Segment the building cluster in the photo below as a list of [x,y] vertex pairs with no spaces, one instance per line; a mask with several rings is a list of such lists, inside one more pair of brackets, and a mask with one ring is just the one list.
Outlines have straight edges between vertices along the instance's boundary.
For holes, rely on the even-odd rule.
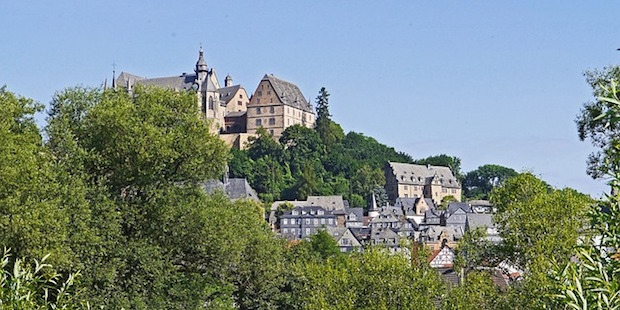
[[137,85],[150,85],[177,90],[193,91],[197,93],[198,103],[202,116],[212,120],[212,130],[218,133],[220,137],[231,146],[238,148],[243,148],[249,137],[254,136],[259,128],[263,128],[277,140],[287,127],[297,124],[308,127],[313,127],[315,118],[312,104],[304,96],[298,86],[276,77],[272,74],[265,74],[250,97],[242,85],[234,84],[231,75],[225,76],[223,88],[219,82],[215,69],[208,67],[201,46],[199,56],[193,73],[184,73],[175,76],[150,78],[122,72],[114,79],[112,87],[122,87],[130,91]]
[[[499,236],[492,219],[493,208],[488,201],[478,201],[460,202],[461,190],[460,184],[448,167],[442,167],[388,162],[385,169],[388,200],[385,206],[378,206],[374,195],[368,213],[364,216],[362,208],[350,208],[347,201],[340,196],[311,196],[305,201],[278,201],[272,204],[269,221],[274,229],[282,236],[290,240],[303,239],[315,234],[319,229],[324,229],[333,236],[343,252],[360,250],[367,245],[383,246],[394,252],[409,251],[414,244],[426,246],[432,253],[430,260],[431,266],[438,268],[451,268],[454,260],[454,248],[467,230],[481,228],[485,230],[489,241],[498,242]],[[444,199],[453,194],[454,201]]]

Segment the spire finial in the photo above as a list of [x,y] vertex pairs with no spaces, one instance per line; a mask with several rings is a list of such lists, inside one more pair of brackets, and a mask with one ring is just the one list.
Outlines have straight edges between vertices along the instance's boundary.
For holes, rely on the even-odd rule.
[[112,85],[112,89],[115,89],[116,87],[115,83],[116,75],[115,73],[116,63],[113,61],[112,65],[113,69]]

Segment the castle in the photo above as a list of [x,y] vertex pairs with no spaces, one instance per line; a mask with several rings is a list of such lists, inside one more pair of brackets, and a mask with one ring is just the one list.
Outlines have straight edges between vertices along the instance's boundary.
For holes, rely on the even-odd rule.
[[113,83],[113,87],[123,87],[130,91],[134,85],[151,85],[181,91],[196,91],[201,114],[206,118],[212,120],[212,130],[217,133],[226,143],[233,147],[242,148],[250,136],[255,136],[257,130],[262,127],[277,140],[286,128],[295,124],[299,124],[310,128],[314,126],[315,117],[312,104],[307,101],[298,87],[294,84],[275,77],[273,74],[265,75],[258,85],[253,95],[249,97],[244,87],[240,85],[233,85],[231,76],[227,75],[224,80],[224,87],[221,87],[214,68],[207,67],[202,46],[199,51],[199,56],[195,66],[194,73],[185,73],[176,76],[147,78],[122,71]]

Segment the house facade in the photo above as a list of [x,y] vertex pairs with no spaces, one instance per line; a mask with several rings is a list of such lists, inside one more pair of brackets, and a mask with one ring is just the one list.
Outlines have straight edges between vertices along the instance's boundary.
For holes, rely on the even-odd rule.
[[247,106],[247,134],[255,134],[258,129],[262,127],[272,136],[277,140],[281,136],[283,131],[288,127],[297,124],[310,128],[314,127],[315,117],[312,105],[304,97],[300,89],[294,84],[278,78],[272,75],[265,75],[258,85]]
[[454,197],[457,201],[461,201],[461,186],[458,180],[448,167],[390,162],[388,162],[384,170],[386,180],[386,184],[385,188],[387,192],[389,201],[394,204],[396,199],[400,197],[409,198],[407,197],[415,198],[422,197],[432,199],[434,205],[439,205],[445,197],[450,196]]

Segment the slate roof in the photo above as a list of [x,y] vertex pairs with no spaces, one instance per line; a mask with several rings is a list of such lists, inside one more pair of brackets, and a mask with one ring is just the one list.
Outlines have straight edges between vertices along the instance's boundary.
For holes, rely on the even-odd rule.
[[[380,244],[394,246],[399,246],[398,242],[400,238],[400,236],[391,229],[389,228],[382,228],[384,229],[380,229],[372,230],[371,232],[370,239],[375,241],[375,244]],[[394,239],[394,243],[390,243],[389,241],[390,239]]]
[[363,208],[345,208],[344,211],[345,211],[347,216],[352,213],[355,214],[355,215],[357,219],[356,221],[362,222],[364,217],[363,214]]
[[218,89],[218,91],[220,95],[220,101],[221,101],[227,104],[232,99],[233,99],[236,93],[241,87],[241,85],[234,85],[232,86],[226,87]]
[[343,200],[342,196],[336,195],[331,196],[308,196],[307,201],[308,205],[312,205],[321,206],[328,210],[343,209],[345,208],[345,200]]
[[240,117],[244,116],[247,112],[248,111],[234,111],[229,113],[224,117],[229,118],[236,117]]
[[473,213],[473,211],[471,207],[468,203],[464,202],[450,202],[448,205],[447,209],[447,213],[451,215],[460,209],[464,211],[466,213]]
[[452,172],[449,167],[440,166],[424,165],[410,164],[404,163],[388,162],[388,164],[399,184],[423,185],[427,184],[435,178],[443,187],[454,188],[460,188],[460,184]]
[[250,186],[246,179],[242,178],[230,178],[226,184],[218,180],[210,180],[204,183],[203,187],[209,195],[217,190],[222,190],[225,192],[229,199],[233,200],[242,199],[250,199],[255,201],[259,201],[257,193]]
[[473,213],[471,214],[467,214],[467,223],[468,229],[474,229],[478,227],[485,227],[490,228],[495,227],[493,220],[493,216],[490,214],[479,214]]
[[463,237],[463,232],[460,226],[438,226],[434,225],[432,226],[427,226],[421,233],[421,237],[428,241],[440,241],[439,238],[443,231],[447,231],[447,232],[454,242],[455,241]]
[[131,85],[135,85],[137,81],[143,80],[146,78],[126,72],[121,72],[116,80],[116,85],[119,86],[125,87],[127,85],[127,81],[129,81]]
[[308,103],[298,86],[292,83],[283,80],[276,77],[272,74],[268,75],[267,74],[263,77],[262,81],[269,81],[274,89],[277,95],[283,104],[300,109],[307,112],[313,113],[313,109],[312,104]]

